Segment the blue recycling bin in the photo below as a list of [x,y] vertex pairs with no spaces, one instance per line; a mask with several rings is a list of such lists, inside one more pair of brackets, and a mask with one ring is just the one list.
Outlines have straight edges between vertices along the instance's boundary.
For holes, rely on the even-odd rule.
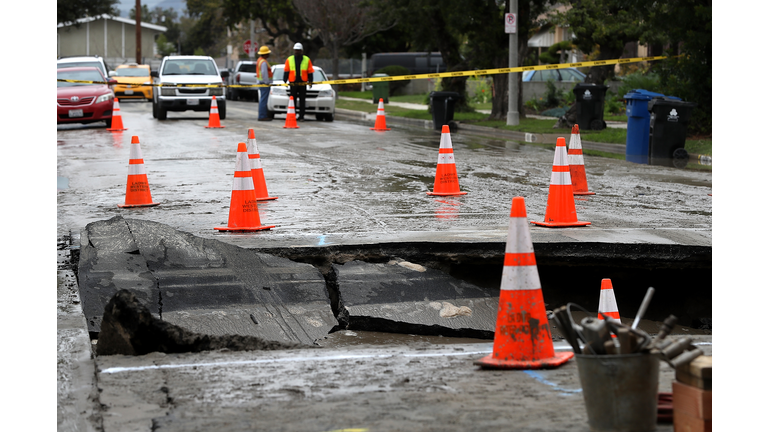
[[[650,114],[648,110],[648,102],[655,97],[665,97],[665,95],[641,89],[635,89],[624,95],[626,102],[626,113],[628,118],[627,129],[625,160],[636,163],[643,164],[649,164]],[[681,100],[676,97],[667,97],[672,99]]]

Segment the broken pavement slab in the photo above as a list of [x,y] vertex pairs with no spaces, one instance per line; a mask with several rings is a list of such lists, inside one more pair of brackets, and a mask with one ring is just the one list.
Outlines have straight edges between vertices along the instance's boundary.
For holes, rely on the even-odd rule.
[[498,305],[498,289],[492,290],[484,289],[452,277],[444,272],[405,261],[394,260],[387,263],[368,263],[361,261],[351,261],[341,265],[334,264],[341,302],[348,315],[350,330],[372,330],[396,333],[406,333],[487,339],[493,339]]
[[323,276],[314,266],[230,245],[217,240],[199,238],[159,223],[116,216],[111,219],[88,224],[82,234],[79,267],[80,294],[90,333],[99,333],[105,305],[120,289],[128,289],[158,318],[191,331],[211,335],[231,335],[254,336],[273,341],[310,344],[328,334],[338,323],[331,310]]

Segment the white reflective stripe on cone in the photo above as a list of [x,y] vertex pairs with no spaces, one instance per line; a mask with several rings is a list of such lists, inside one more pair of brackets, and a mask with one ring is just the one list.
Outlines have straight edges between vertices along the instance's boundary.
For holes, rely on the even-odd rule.
[[128,171],[128,175],[139,175],[146,174],[144,164],[130,164],[129,167]]
[[601,290],[599,300],[600,311],[605,313],[610,312],[618,312],[618,308],[616,300],[614,295],[611,295],[614,290]]
[[234,178],[233,186],[233,190],[254,190],[254,186],[252,177],[248,176],[249,177],[238,177]]
[[502,275],[501,290],[537,290],[541,289],[537,268],[534,264],[529,266],[504,266]]
[[260,169],[262,168],[262,164],[261,163],[260,158],[251,158],[251,169]]
[[570,172],[552,172],[550,181],[550,185],[572,185],[571,181]]
[[505,253],[533,253],[534,251],[532,243],[532,240],[526,218],[516,217],[511,219],[508,230],[507,242],[505,249]]
[[454,154],[452,153],[440,153],[438,157],[438,159],[437,163],[440,164],[455,164]]
[[441,135],[440,147],[438,147],[442,149],[445,148],[452,148],[452,143],[450,135],[451,134],[443,133]]
[[211,114],[218,114],[218,110],[217,107],[212,107],[210,111]]
[[568,157],[568,161],[570,165],[584,165],[584,161],[583,156],[582,154],[569,154]]
[[557,146],[556,148],[553,166],[568,166],[567,149],[563,146]]

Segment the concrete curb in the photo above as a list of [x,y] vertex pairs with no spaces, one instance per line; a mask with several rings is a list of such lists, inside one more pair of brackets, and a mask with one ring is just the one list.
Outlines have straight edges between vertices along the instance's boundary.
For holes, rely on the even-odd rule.
[[[455,122],[459,131],[464,131],[480,135],[531,143],[556,145],[558,137],[570,138],[570,131],[560,134],[543,134],[501,130],[493,128]],[[582,149],[618,154],[626,154],[626,144],[604,143],[582,140]],[[431,120],[424,120],[393,116],[387,116],[387,123],[428,129],[432,129],[433,124]],[[376,114],[336,108],[336,115],[358,120],[375,122]],[[712,165],[712,157],[707,155],[689,154],[689,160],[704,165]]]

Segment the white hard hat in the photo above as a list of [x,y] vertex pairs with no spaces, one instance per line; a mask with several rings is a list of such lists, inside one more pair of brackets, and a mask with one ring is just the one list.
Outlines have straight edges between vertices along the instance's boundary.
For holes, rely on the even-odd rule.
[[296,43],[293,48],[295,50],[303,50],[303,47],[301,43]]

